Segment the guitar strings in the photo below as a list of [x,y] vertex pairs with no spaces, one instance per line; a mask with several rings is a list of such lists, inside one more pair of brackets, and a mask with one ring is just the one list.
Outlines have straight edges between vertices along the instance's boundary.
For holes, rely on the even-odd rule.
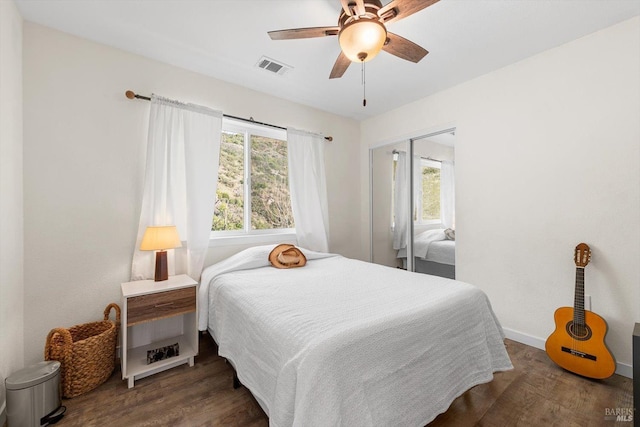
[[[572,349],[575,351],[582,351],[582,344],[580,338],[584,337],[584,319],[580,315],[580,308],[578,303],[583,297],[580,295],[581,283],[583,283],[583,274],[584,270],[577,266],[576,269],[575,288],[574,293],[574,302],[573,321],[571,330],[572,334]],[[583,315],[584,317],[584,311],[582,311]]]

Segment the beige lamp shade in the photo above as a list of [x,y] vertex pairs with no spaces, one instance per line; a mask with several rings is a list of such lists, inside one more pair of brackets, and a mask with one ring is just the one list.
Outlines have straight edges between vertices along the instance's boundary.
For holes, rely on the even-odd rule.
[[353,62],[367,62],[374,58],[381,50],[387,38],[387,33],[385,28],[378,20],[374,19],[361,18],[350,23],[344,26],[338,35],[339,39],[339,43],[344,54]]
[[145,231],[140,247],[140,250],[146,251],[157,250],[163,250],[181,247],[181,241],[175,226],[149,226]]

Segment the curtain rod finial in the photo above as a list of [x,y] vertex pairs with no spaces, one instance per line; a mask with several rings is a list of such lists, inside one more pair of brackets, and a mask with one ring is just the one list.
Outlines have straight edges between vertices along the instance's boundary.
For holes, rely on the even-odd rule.
[[134,99],[135,97],[135,93],[133,91],[129,90],[128,89],[125,93],[125,96],[129,99]]
[[333,137],[332,136],[328,136],[324,138],[326,139],[326,140],[330,142],[333,141]]

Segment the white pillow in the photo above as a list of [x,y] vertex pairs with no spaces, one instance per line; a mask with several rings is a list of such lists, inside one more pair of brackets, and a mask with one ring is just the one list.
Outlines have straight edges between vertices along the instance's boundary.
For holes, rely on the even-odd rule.
[[455,240],[455,230],[450,228],[446,229],[445,228],[444,233],[445,235],[448,240]]

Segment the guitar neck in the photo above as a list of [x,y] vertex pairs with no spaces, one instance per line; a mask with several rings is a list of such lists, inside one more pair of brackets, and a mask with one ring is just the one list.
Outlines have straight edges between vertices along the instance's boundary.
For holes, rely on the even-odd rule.
[[574,325],[585,325],[584,295],[584,267],[577,267],[576,272],[574,304]]

